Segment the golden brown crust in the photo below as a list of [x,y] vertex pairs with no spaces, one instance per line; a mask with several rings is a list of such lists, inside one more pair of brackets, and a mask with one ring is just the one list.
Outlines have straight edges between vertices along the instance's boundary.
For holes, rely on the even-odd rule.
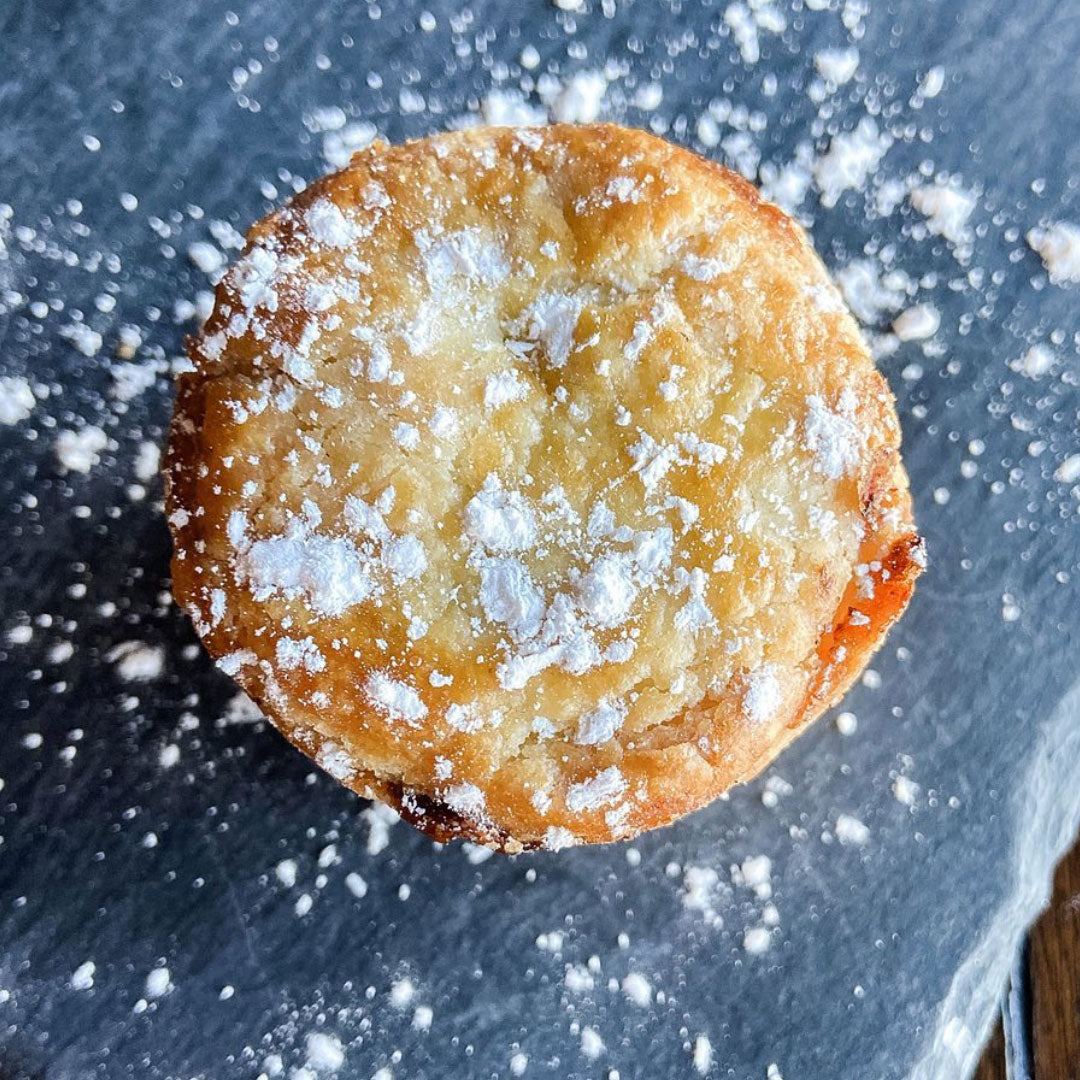
[[462,836],[506,850],[620,839],[672,821],[754,775],[849,686],[906,605],[921,564],[891,395],[801,229],[731,172],[644,133],[608,126],[540,129],[476,129],[364,152],[252,228],[247,252],[219,286],[213,315],[191,350],[193,370],[181,376],[166,465],[167,507],[175,540],[174,588],[208,647],[291,740],[354,790],[390,804],[438,839]]

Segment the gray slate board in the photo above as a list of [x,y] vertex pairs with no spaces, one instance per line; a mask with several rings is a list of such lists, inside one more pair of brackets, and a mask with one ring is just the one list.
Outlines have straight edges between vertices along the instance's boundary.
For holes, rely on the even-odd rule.
[[[340,1077],[508,1077],[513,1055],[527,1055],[526,1077],[694,1077],[692,1048],[699,1033],[711,1040],[714,1077],[763,1078],[772,1062],[786,1080],[959,1078],[971,1068],[1017,942],[1080,815],[1078,498],[1052,473],[1078,446],[1077,293],[1050,284],[1022,232],[1039,221],[1079,214],[1080,23],[1067,4],[875,3],[859,25],[860,76],[818,108],[809,95],[814,51],[851,44],[839,12],[787,6],[784,33],[761,32],[761,61],[746,65],[723,25],[724,3],[635,0],[568,16],[540,0],[431,5],[436,28],[418,29],[420,5],[266,0],[226,8],[197,0],[10,3],[0,18],[0,203],[0,237],[0,371],[52,389],[27,421],[0,429],[0,632],[36,619],[31,640],[0,639],[0,777],[0,1077],[255,1077],[274,1053],[288,1071],[303,1064],[310,1032],[331,1032],[347,1049]],[[879,176],[903,179],[927,159],[980,191],[972,278],[908,208],[869,217],[857,192],[826,213],[809,194],[802,208],[830,267],[887,247],[943,315],[935,350],[908,344],[882,362],[899,398],[910,471],[932,562],[909,613],[874,666],[881,685],[857,687],[845,705],[860,721],[849,739],[824,720],[768,770],[795,788],[770,809],[762,805],[764,778],[673,828],[640,840],[638,866],[619,847],[473,862],[396,824],[386,850],[370,854],[371,814],[263,726],[222,723],[233,689],[196,648],[187,622],[166,602],[168,545],[156,481],[143,501],[128,496],[138,444],[162,438],[170,397],[165,376],[120,409],[106,359],[122,321],[144,328],[143,357],[180,352],[172,305],[205,284],[183,255],[214,217],[243,228],[269,206],[259,184],[315,175],[325,166],[301,118],[314,106],[341,105],[394,140],[436,129],[466,112],[506,70],[514,84],[525,42],[565,73],[613,58],[627,65],[608,95],[609,115],[637,125],[663,117],[673,138],[693,145],[696,118],[718,97],[760,111],[768,125],[753,137],[766,162],[785,163],[803,140],[821,148],[868,113],[912,128],[888,151]],[[742,931],[760,921],[763,901],[730,880],[733,863],[767,853],[780,925],[765,956],[744,953]],[[53,449],[57,429],[101,423],[113,441],[89,475],[63,474]],[[129,639],[164,647],[165,673],[145,685],[121,681],[105,654]],[[1037,381],[1011,371],[1007,363],[1059,330],[1056,367]],[[687,867],[716,870],[715,921],[684,904]],[[88,359],[58,333],[76,308],[105,336],[104,351]],[[655,115],[634,109],[621,89],[654,77],[665,89]],[[945,66],[947,87],[917,111],[908,100],[933,64]],[[608,984],[636,971],[658,996],[645,1009]],[[835,842],[837,815],[857,816],[870,830],[864,846]],[[565,967],[600,958],[592,989],[567,989]],[[141,1003],[147,973],[164,962],[172,984],[163,997]],[[408,83],[428,99],[425,112],[401,114],[398,91]],[[920,786],[910,809],[890,792],[901,772]],[[606,1049],[594,1060],[582,1053],[582,1029],[595,1029]],[[288,888],[273,872],[281,859],[296,859],[298,884]],[[408,977],[414,1001],[395,1008],[388,989]],[[117,284],[115,312],[94,309],[108,279]],[[38,319],[28,304],[59,298],[66,309]],[[72,988],[72,974],[92,960],[93,987]],[[432,1008],[430,1031],[413,1028],[415,1005]],[[343,883],[351,870],[369,885],[359,899]],[[319,869],[317,855],[332,841],[339,861]],[[302,892],[314,897],[310,915],[294,912]]]

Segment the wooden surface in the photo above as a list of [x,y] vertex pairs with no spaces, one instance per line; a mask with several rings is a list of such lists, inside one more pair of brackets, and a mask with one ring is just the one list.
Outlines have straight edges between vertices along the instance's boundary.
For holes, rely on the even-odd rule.
[[[1033,928],[1029,940],[1026,994],[1030,1007],[1031,1080],[1080,1080],[1080,846],[1079,842],[1058,868],[1050,905]],[[1006,1080],[1004,1041],[1000,1021],[976,1073],[976,1080]]]
[[1005,1063],[1005,1043],[1002,1025],[1000,1019],[996,1025],[990,1041],[987,1046],[973,1080],[1008,1080]]
[[1032,1017],[1032,1041],[1035,1080],[1080,1080],[1080,844],[1061,865],[1056,875],[1052,904],[1033,929],[1030,946],[1030,966]]

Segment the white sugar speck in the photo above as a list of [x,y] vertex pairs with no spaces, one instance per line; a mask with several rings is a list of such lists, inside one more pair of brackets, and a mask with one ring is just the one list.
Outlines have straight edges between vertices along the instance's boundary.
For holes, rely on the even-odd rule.
[[89,959],[77,967],[70,977],[70,985],[73,990],[82,991],[91,989],[94,984],[94,977],[96,970],[96,964]]
[[566,81],[552,102],[550,108],[553,119],[561,123],[591,123],[598,118],[607,87],[607,80],[603,72],[592,70],[578,71]]
[[524,399],[528,392],[528,387],[517,372],[510,370],[505,370],[489,376],[485,384],[484,397],[484,407],[489,410],[495,410],[507,404]]
[[542,950],[554,953],[560,952],[562,948],[565,936],[564,932],[560,930],[554,930],[539,934],[535,940],[536,946]]
[[390,1004],[397,1009],[404,1009],[413,1001],[416,991],[414,983],[406,976],[402,976],[393,982],[390,991]]
[[927,227],[933,233],[941,236],[954,245],[966,244],[971,238],[968,221],[978,204],[977,196],[958,187],[945,184],[921,185],[912,190],[910,197],[912,206],[927,219]]
[[1060,483],[1071,484],[1080,479],[1080,454],[1073,454],[1064,459],[1056,469],[1054,473],[1054,480]]
[[1044,228],[1040,227],[1031,229],[1026,236],[1029,246],[1039,254],[1048,272],[1050,281],[1056,284],[1080,281],[1080,226],[1067,222],[1058,222]]
[[480,492],[471,499],[465,508],[465,531],[470,538],[492,551],[501,552],[521,551],[531,547],[535,541],[537,528],[535,514],[526,499],[518,492],[504,490],[497,476],[490,474]]
[[638,972],[630,972],[622,979],[621,988],[625,996],[635,1005],[642,1008],[648,1007],[652,1000],[652,988],[647,978]]
[[582,1028],[580,1037],[582,1054],[589,1060],[596,1060],[605,1052],[606,1048],[604,1041],[595,1029],[589,1026]]
[[28,381],[21,377],[0,377],[0,425],[14,425],[29,417],[36,403],[35,396]]
[[298,872],[297,864],[295,860],[291,859],[285,859],[278,862],[275,867],[275,875],[281,884],[287,888],[291,888],[296,884]]
[[367,893],[368,889],[368,885],[361,875],[355,872],[349,872],[344,879],[345,886],[354,897],[361,900]]
[[869,841],[870,831],[862,821],[851,815],[843,813],[837,816],[835,827],[835,833],[841,844],[859,846],[864,845]]
[[941,319],[940,312],[931,304],[921,303],[905,310],[893,321],[892,328],[897,338],[902,342],[924,340],[933,336],[939,330]]
[[763,926],[757,926],[745,930],[743,938],[743,950],[751,955],[761,955],[768,951],[771,945],[771,935],[769,929]]
[[125,681],[149,681],[159,677],[164,667],[165,651],[162,646],[153,646],[137,641],[128,641],[116,645],[106,655],[106,659],[114,664],[119,677]]
[[168,992],[172,985],[169,969],[165,967],[159,967],[152,970],[147,976],[145,982],[144,995],[149,1001],[162,997]]
[[1051,370],[1055,361],[1055,356],[1052,350],[1044,344],[1038,343],[1033,345],[1019,358],[1010,363],[1011,369],[1029,378],[1036,379],[1040,378]]
[[783,700],[782,688],[774,666],[767,664],[750,674],[747,679],[747,686],[742,699],[743,712],[753,723],[765,723],[774,717]]
[[159,764],[161,768],[166,769],[172,768],[180,761],[180,748],[175,744],[166,744],[159,753]]
[[845,191],[862,187],[870,173],[874,171],[893,141],[890,136],[880,132],[873,119],[864,116],[853,132],[840,134],[832,138],[828,151],[817,160],[813,168],[814,178],[821,193],[821,201],[825,207],[833,207]]
[[391,719],[414,723],[424,718],[428,711],[417,691],[412,687],[381,672],[372,672],[365,683],[365,689],[368,699],[375,708]]
[[55,442],[55,452],[61,464],[70,471],[87,474],[99,460],[100,454],[108,444],[108,436],[99,426],[88,425],[76,431],[68,429],[60,432]]
[[220,270],[226,263],[226,257],[222,251],[214,245],[205,241],[198,241],[188,246],[187,253],[189,259],[195,267],[207,275],[211,275]]
[[853,78],[859,66],[860,58],[858,50],[853,48],[822,49],[814,55],[814,66],[820,76],[837,87],[845,85]]
[[710,1038],[704,1034],[700,1034],[695,1037],[692,1057],[695,1070],[702,1076],[706,1076],[710,1072],[713,1062],[713,1049]]
[[621,772],[617,766],[610,766],[587,780],[571,785],[568,790],[566,800],[567,807],[574,813],[596,810],[617,800],[626,789],[627,783]]
[[305,1042],[306,1064],[317,1073],[335,1072],[345,1063],[345,1051],[340,1041],[336,1036],[323,1032],[312,1032],[307,1035]]
[[922,97],[926,99],[936,98],[944,88],[946,75],[943,66],[934,66],[925,74],[918,89]]
[[846,736],[854,735],[857,729],[857,718],[854,713],[847,711],[843,711],[838,714],[835,719],[835,724],[838,731],[841,735]]
[[919,785],[905,776],[901,775],[893,781],[892,790],[895,799],[902,804],[910,807],[914,805],[920,791]]

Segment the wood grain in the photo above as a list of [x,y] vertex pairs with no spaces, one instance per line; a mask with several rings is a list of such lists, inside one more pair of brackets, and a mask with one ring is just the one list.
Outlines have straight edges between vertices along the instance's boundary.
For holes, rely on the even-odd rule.
[[1058,867],[1050,906],[1033,928],[1030,940],[1030,977],[1032,1008],[1032,1030],[1034,1065],[1034,1080],[1080,1080],[1080,843]]
[[996,1023],[993,1033],[974,1076],[973,1080],[1008,1080],[1005,1061],[1005,1044],[1002,1024],[1000,1018]]

